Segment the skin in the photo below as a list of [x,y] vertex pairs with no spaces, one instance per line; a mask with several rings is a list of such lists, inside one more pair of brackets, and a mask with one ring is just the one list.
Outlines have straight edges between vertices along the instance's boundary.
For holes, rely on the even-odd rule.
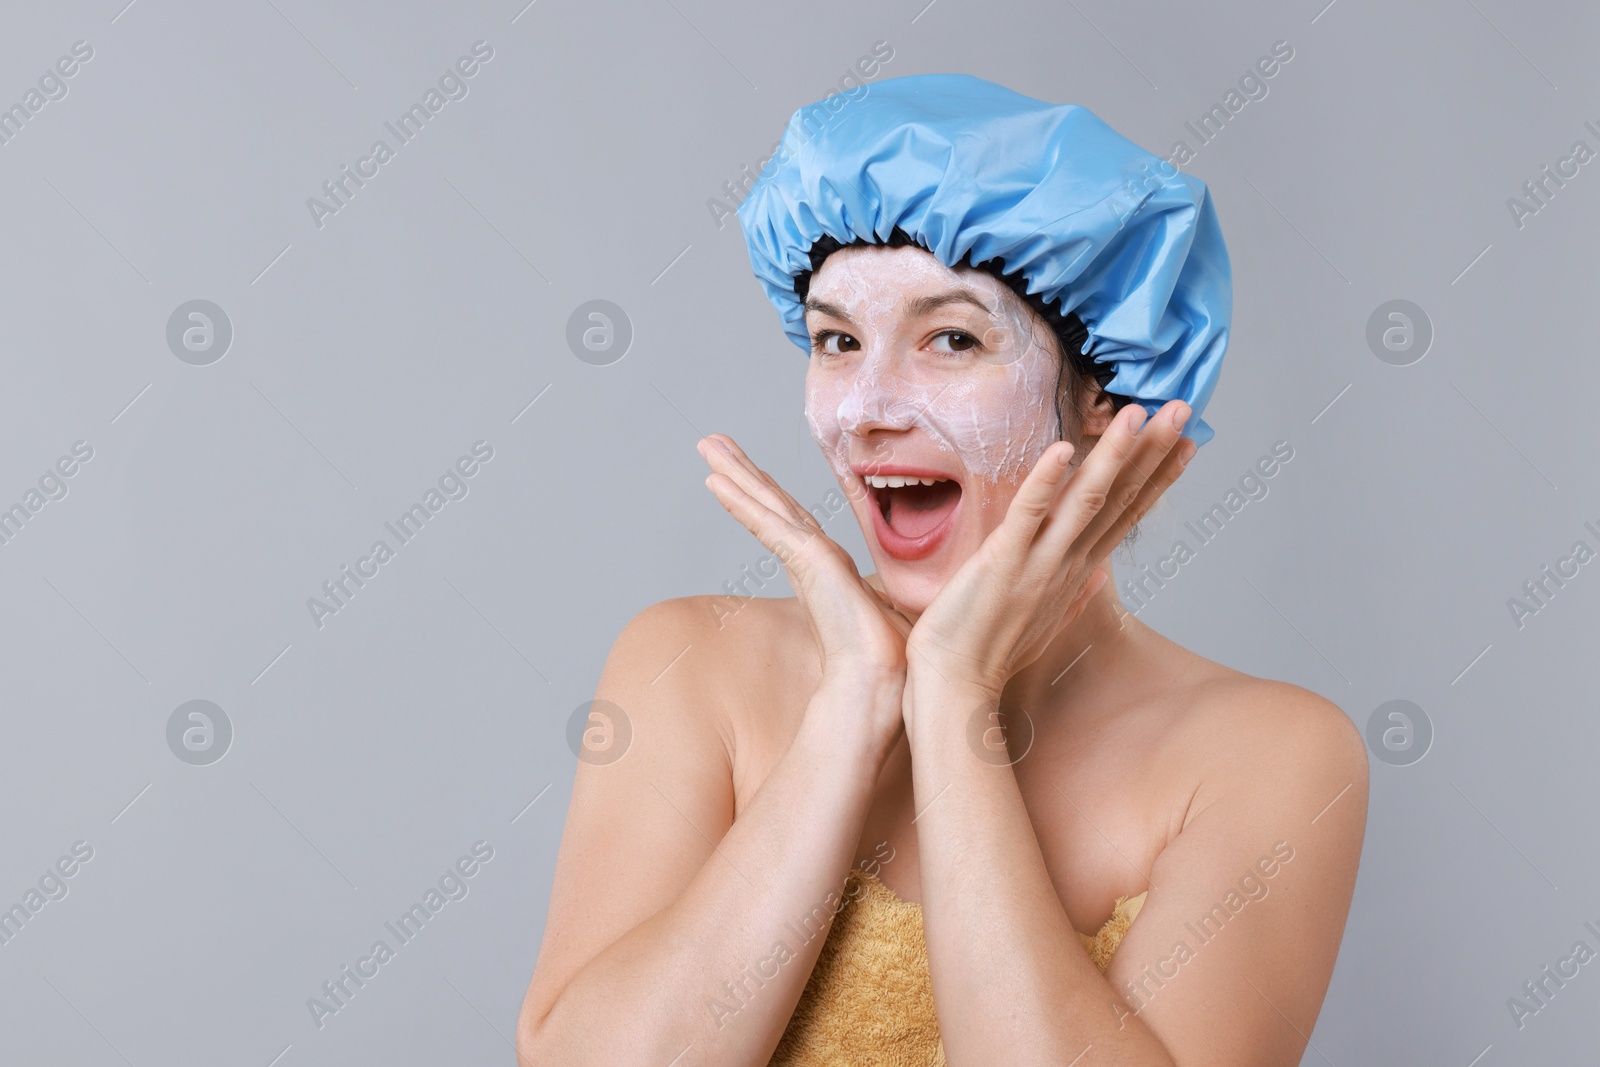
[[[785,564],[795,598],[682,597],[646,608],[619,635],[596,691],[628,714],[634,737],[623,759],[578,767],[541,950],[518,1024],[521,1063],[767,1064],[802,992],[824,937],[798,944],[785,925],[831,914],[851,865],[865,866],[901,897],[921,904],[940,1032],[950,1064],[1109,1064],[1253,1067],[1298,1065],[1326,992],[1353,891],[1367,811],[1367,761],[1360,734],[1338,707],[1300,687],[1244,675],[1183,649],[1120,609],[1107,555],[1179,474],[1195,446],[1178,440],[1187,405],[1174,400],[1148,419],[1136,404],[1115,415],[1102,397],[1066,430],[1076,445],[1032,436],[1060,398],[1023,364],[1039,331],[1004,329],[1026,305],[981,272],[945,269],[920,249],[847,248],[829,257],[813,278],[807,328],[840,358],[811,361],[806,406],[825,456],[838,460],[837,424],[851,461],[889,456],[961,474],[963,498],[948,542],[924,561],[894,560],[874,540],[869,500],[848,468],[839,476],[879,570],[866,578],[800,505],[722,434],[699,442],[717,500]],[[1001,401],[1021,412],[1003,463],[941,447],[961,431],[956,411],[939,423],[893,410],[906,382],[944,378],[986,413]],[[1149,891],[1143,908],[1102,976],[1072,932],[1099,930],[1117,898]],[[1032,722],[1031,745],[1011,728],[999,750],[970,744],[971,726],[997,707],[1004,723]],[[953,302],[912,314],[913,300],[965,287],[983,308]],[[1204,943],[1190,928],[1227,898],[1234,916]],[[792,951],[764,970],[780,937]],[[711,997],[738,1008],[718,1016]]]

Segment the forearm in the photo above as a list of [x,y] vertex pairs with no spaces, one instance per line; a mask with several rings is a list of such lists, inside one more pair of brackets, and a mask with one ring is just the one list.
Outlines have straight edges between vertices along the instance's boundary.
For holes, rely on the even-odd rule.
[[577,973],[542,1020],[525,1020],[519,1044],[524,1063],[765,1064],[791,1016],[831,924],[889,745],[849,725],[865,721],[874,702],[898,702],[900,693],[841,683],[819,689],[791,746],[676,900],[609,946]]
[[908,728],[916,802],[925,932],[942,1038],[952,1067],[991,1062],[993,1049],[1006,1048],[1008,1063],[1066,1065],[1093,1045],[1097,1061],[1169,1067],[1174,1061],[1142,1021],[1133,1016],[1084,951],[1054,889],[1011,765],[981,760],[969,745],[969,720],[993,695],[914,676],[907,686]]

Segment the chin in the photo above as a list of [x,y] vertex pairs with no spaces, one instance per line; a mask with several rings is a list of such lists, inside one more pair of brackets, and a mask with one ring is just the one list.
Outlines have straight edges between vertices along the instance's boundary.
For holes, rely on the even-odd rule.
[[878,574],[886,595],[895,608],[914,622],[931,604],[946,581],[947,575],[930,573],[923,569],[920,573],[906,573],[904,569],[897,566],[897,561],[890,560],[887,567],[879,567]]

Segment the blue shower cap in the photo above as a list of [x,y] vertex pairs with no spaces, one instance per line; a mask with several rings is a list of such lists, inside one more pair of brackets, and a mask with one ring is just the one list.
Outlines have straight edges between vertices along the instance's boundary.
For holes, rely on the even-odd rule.
[[1153,415],[1167,401],[1181,397],[1193,409],[1183,434],[1203,446],[1215,433],[1201,417],[1219,376],[1232,314],[1232,273],[1213,202],[1205,183],[1129,141],[1083,106],[1047,104],[970,75],[930,74],[894,78],[867,85],[859,98],[836,97],[796,110],[773,157],[738,210],[754,272],[796,345],[811,350],[795,279],[811,268],[810,249],[824,234],[838,241],[883,243],[898,226],[948,267],[1000,260],[1005,274],[1021,271],[1028,293],[1079,317],[1089,332],[1082,353],[1117,370],[1105,390],[1133,398]]

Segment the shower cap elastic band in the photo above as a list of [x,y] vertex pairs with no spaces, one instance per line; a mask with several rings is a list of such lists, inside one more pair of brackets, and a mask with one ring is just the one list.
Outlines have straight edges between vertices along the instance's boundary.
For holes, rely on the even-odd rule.
[[836,110],[811,104],[793,113],[777,150],[738,212],[754,272],[793,342],[809,353],[810,343],[794,279],[811,268],[810,249],[820,238],[883,243],[897,226],[948,267],[997,261],[1026,280],[1027,292],[1081,319],[1089,333],[1081,354],[1117,370],[1105,390],[1133,398],[1152,414],[1176,397],[1193,409],[1183,434],[1203,446],[1215,433],[1201,416],[1219,378],[1232,312],[1232,269],[1207,185],[1126,139],[1083,106],[1047,104],[970,75],[932,74],[885,79]]

